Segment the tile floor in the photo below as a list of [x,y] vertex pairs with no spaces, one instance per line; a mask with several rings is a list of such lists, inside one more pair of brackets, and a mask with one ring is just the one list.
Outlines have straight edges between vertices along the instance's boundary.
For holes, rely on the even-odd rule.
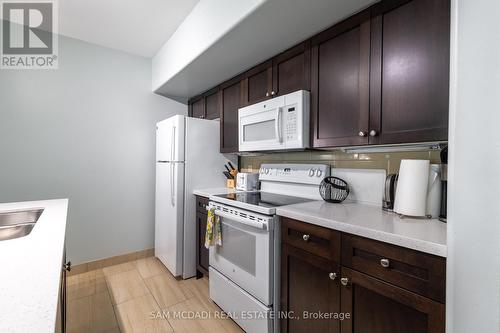
[[76,332],[86,333],[139,332],[244,332],[230,319],[221,317],[221,310],[209,299],[208,288],[208,282],[207,278],[199,279],[177,280],[170,273],[156,258],[150,257],[134,261],[107,267],[68,277],[67,282],[68,301],[67,308],[67,329],[69,333]]

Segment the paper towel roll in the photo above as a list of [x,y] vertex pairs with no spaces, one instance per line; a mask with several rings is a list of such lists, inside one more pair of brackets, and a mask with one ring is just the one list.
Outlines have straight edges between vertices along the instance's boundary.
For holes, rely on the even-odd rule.
[[428,189],[427,202],[426,207],[426,215],[430,216],[433,218],[438,218],[440,214],[441,204],[441,194],[442,190],[440,173],[441,175],[441,164],[431,164],[429,168]]
[[426,216],[427,196],[429,173],[430,160],[402,160],[400,168],[395,200],[394,211],[400,214],[410,216]]

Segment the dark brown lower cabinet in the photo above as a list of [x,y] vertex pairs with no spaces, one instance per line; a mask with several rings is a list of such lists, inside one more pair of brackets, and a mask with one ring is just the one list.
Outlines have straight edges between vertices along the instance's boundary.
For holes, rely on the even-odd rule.
[[[343,333],[445,333],[445,284],[438,281],[436,277],[445,278],[445,259],[416,251],[340,232],[283,217],[281,231],[282,240],[281,249],[281,287],[280,312],[290,314],[294,317],[281,317],[280,324],[282,333],[338,332]],[[341,258],[338,251],[342,251]]]
[[281,320],[281,332],[325,332],[336,333],[340,332],[340,321],[333,319],[319,319],[315,317],[321,314],[332,314],[339,313],[340,306],[339,266],[324,258],[309,253],[284,243],[282,250],[281,310],[287,312],[291,317]]
[[209,260],[209,251],[205,247],[205,238],[207,219],[207,215],[206,206],[208,203],[208,199],[203,197],[197,197],[196,202],[196,233],[197,231],[196,240],[196,264],[197,268],[196,277],[200,278],[204,276],[208,276]]
[[341,327],[341,333],[441,333],[445,331],[445,306],[440,303],[356,271],[342,266],[341,309],[342,313],[351,313],[351,318],[343,321]]

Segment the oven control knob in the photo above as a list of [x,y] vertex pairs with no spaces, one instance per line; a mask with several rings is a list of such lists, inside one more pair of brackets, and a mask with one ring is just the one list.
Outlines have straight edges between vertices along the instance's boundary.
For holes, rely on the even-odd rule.
[[266,175],[269,174],[270,170],[266,168],[267,169],[264,169]]
[[320,170],[316,170],[316,175],[318,178],[322,176],[323,172]]
[[313,177],[315,173],[315,169],[310,169],[308,175],[310,176],[308,177]]

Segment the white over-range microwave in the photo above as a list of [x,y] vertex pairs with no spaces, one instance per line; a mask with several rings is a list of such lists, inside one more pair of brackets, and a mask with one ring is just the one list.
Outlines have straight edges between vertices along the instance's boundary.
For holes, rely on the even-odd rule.
[[268,100],[239,109],[238,123],[239,143],[239,151],[244,152],[284,150],[297,150],[309,148],[309,125],[310,93],[304,90],[300,90],[295,92]]

